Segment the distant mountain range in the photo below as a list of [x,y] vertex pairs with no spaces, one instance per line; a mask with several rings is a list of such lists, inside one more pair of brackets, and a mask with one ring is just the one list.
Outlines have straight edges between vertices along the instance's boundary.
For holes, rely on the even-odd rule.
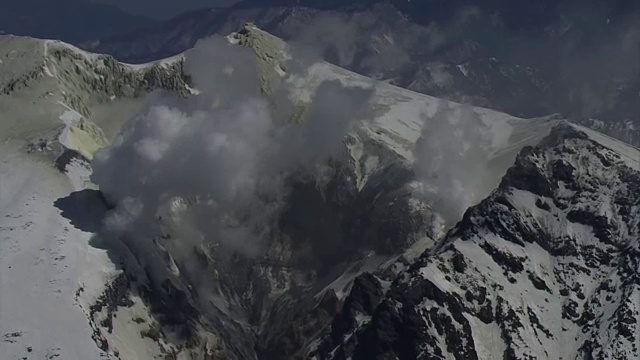
[[0,32],[7,34],[22,35],[40,38],[57,39],[73,43],[96,39],[155,25],[156,21],[146,17],[127,14],[115,6],[94,3],[81,0],[63,0],[55,1],[33,0],[5,0],[0,3]]
[[388,81],[399,86],[427,94],[500,110],[519,116],[529,117],[557,113],[636,145],[640,145],[640,106],[636,100],[640,87],[640,29],[639,25],[640,4],[630,0],[607,1],[506,1],[502,0],[414,1],[389,0],[340,2],[334,1],[263,1],[245,0],[230,8],[193,11],[145,29],[82,44],[85,49],[110,54],[122,61],[144,62],[177,54],[193,46],[198,39],[214,34],[227,34],[249,21],[290,42],[306,42],[327,60],[367,76]]

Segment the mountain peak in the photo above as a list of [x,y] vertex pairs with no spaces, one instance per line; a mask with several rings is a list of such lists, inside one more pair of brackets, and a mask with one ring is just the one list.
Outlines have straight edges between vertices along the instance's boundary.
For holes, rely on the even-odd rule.
[[[359,359],[395,356],[401,359],[427,358],[432,355],[461,359],[510,357],[515,358],[535,357],[552,359],[591,356],[635,358],[639,356],[633,335],[638,327],[639,309],[629,300],[640,295],[635,271],[637,254],[640,250],[639,203],[640,171],[629,167],[622,157],[570,124],[563,123],[554,127],[548,136],[536,146],[524,148],[504,177],[500,187],[478,205],[469,209],[463,219],[433,251],[425,253],[406,273],[400,276],[375,310],[361,315],[371,318],[338,346],[337,356]],[[640,160],[640,151],[634,154]]]

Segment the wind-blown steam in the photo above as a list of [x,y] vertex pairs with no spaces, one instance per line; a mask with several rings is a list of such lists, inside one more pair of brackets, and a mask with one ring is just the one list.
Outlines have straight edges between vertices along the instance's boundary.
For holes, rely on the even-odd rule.
[[471,109],[465,106],[453,107],[443,102],[441,106],[434,115],[426,119],[421,138],[417,142],[415,152],[415,171],[418,179],[422,184],[420,194],[440,212],[446,223],[451,224],[459,220],[466,209],[471,206],[484,189],[484,175],[492,136],[490,130],[478,115]]
[[[386,37],[380,34],[390,30],[388,22],[383,19],[376,18],[373,14],[366,12],[353,14],[349,16],[341,14],[324,14],[317,17],[299,29],[300,31],[290,42],[296,52],[295,55],[300,58],[322,58],[337,65],[348,68],[367,74],[373,74],[394,69],[399,69],[408,64],[410,60],[410,50],[416,43],[420,43],[423,48],[430,47],[432,43],[431,36],[435,31],[420,31],[413,26],[406,24],[402,24],[402,30],[396,38]],[[401,26],[394,22],[395,26]]]
[[[127,123],[112,145],[98,152],[94,158],[92,179],[116,208],[106,220],[106,230],[144,241],[162,236],[162,222],[182,227],[183,241],[195,246],[203,243],[214,244],[224,250],[254,257],[261,252],[287,195],[287,179],[298,173],[314,171],[314,165],[341,155],[342,139],[359,119],[365,117],[372,89],[347,88],[337,81],[324,82],[317,88],[312,100],[312,106],[303,124],[290,124],[284,119],[274,119],[270,103],[259,94],[253,50],[229,44],[222,37],[200,41],[187,55],[184,68],[201,94],[189,99],[164,98],[161,104],[154,103],[144,112]],[[167,217],[179,217],[179,221],[168,222]]]

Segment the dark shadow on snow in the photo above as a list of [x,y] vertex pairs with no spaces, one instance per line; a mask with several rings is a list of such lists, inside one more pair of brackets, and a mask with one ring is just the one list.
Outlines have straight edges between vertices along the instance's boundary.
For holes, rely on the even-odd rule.
[[117,267],[119,267],[121,260],[114,252],[113,245],[101,235],[103,220],[110,208],[101,191],[96,190],[86,189],[74,192],[65,197],[57,199],[53,205],[60,210],[63,217],[69,220],[73,227],[82,231],[93,233],[89,241],[89,245],[98,249],[107,250],[110,258]]
[[100,229],[102,224],[102,220],[108,210],[108,207],[101,192],[96,190],[86,189],[79,191],[73,192],[66,197],[57,199],[54,203],[55,207],[62,211],[62,216],[68,219],[75,228],[87,232],[97,233]]

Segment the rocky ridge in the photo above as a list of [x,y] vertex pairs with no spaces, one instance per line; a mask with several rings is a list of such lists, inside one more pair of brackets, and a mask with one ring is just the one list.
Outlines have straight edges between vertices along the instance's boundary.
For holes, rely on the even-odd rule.
[[[189,81],[182,73],[182,62],[179,57],[159,63],[134,66],[119,63],[111,56],[90,54],[72,46],[58,41],[33,39],[6,35],[0,37],[0,65],[4,70],[0,76],[0,103],[5,111],[5,120],[1,125],[6,138],[32,138],[30,147],[39,148],[38,143],[49,144],[58,143],[58,137],[66,126],[73,129],[68,133],[79,143],[93,143],[86,148],[94,150],[106,144],[112,135],[111,130],[106,137],[102,130],[117,128],[135,111],[136,106],[128,105],[123,114],[110,117],[109,113],[121,106],[124,101],[133,104],[145,94],[155,90],[162,89],[186,96],[190,94]],[[86,159],[91,157],[90,150],[82,154]]]
[[639,295],[636,272],[640,234],[639,194],[640,174],[640,152],[601,137],[597,138],[586,129],[564,124],[556,126],[539,145],[524,148],[495,191],[478,205],[469,209],[461,221],[430,251],[426,252],[404,272],[397,277],[385,295],[381,295],[381,283],[366,275],[359,282],[369,284],[364,292],[352,293],[334,324],[333,331],[316,354],[316,358],[355,359],[392,358],[406,359],[571,358],[634,358],[638,356],[637,330],[640,314],[633,300]]

